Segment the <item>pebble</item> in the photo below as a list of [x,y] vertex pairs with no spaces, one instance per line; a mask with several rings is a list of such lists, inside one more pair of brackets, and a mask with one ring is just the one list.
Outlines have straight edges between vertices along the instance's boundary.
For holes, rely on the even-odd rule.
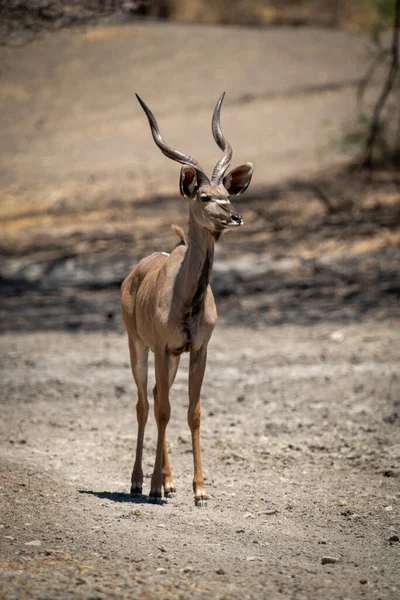
[[188,567],[183,568],[183,573],[193,573],[194,571],[192,567],[190,566],[186,566]]
[[361,515],[357,513],[354,513],[348,516],[349,521],[350,520],[358,520],[362,519],[362,515]]
[[28,546],[39,546],[43,543],[41,541],[37,540],[32,540],[34,541],[26,542],[25,545]]
[[345,337],[343,332],[339,330],[335,330],[337,331],[333,331],[330,335],[330,339],[333,341],[337,342],[341,342],[344,340],[344,336]]
[[216,570],[216,573],[220,575],[224,575],[225,573],[224,569],[220,568]]
[[393,535],[389,538],[389,542],[393,543],[394,542],[399,542],[400,540],[400,539],[398,535]]
[[337,557],[329,556],[324,556],[321,558],[321,562],[323,565],[328,564],[335,564],[339,562],[341,560]]
[[278,512],[278,510],[276,509],[269,509],[271,510],[266,510],[264,514],[268,516],[271,515],[277,514]]
[[157,572],[161,574],[167,574],[167,570],[164,568],[160,567],[156,569]]

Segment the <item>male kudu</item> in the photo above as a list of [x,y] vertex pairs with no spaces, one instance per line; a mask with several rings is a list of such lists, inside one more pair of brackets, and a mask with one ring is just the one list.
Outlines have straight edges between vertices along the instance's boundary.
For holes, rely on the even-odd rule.
[[121,299],[123,319],[128,333],[131,365],[138,392],[137,410],[138,428],[136,455],[131,482],[131,495],[141,495],[143,482],[142,455],[144,434],[149,408],[147,393],[148,349],[154,351],[156,384],[153,391],[155,415],[158,431],[156,455],[151,484],[150,497],[155,502],[161,502],[163,486],[165,497],[173,497],[175,493],[167,449],[166,428],[170,418],[169,390],[174,380],[182,352],[190,352],[188,422],[191,431],[194,463],[194,476],[193,485],[196,506],[203,507],[207,505],[200,455],[200,393],[206,365],[207,348],[217,317],[215,303],[209,283],[214,254],[214,244],[224,231],[238,227],[244,222],[229,200],[229,196],[241,194],[249,185],[253,169],[251,163],[246,163],[225,174],[232,158],[232,148],[223,136],[220,125],[220,109],[225,94],[222,94],[214,110],[212,121],[213,137],[224,154],[215,166],[211,181],[195,159],[168,146],[161,136],[155,117],[138,95],[137,97],[148,119],[155,143],[166,156],[183,164],[180,177],[180,192],[189,202],[189,227],[187,240],[180,227],[172,226],[181,239],[170,255],[157,252],[141,260],[121,286]]

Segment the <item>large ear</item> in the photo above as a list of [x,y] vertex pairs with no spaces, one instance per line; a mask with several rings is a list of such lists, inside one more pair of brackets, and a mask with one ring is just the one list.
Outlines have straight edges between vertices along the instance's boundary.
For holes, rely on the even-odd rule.
[[187,198],[193,198],[195,195],[198,188],[197,174],[194,168],[185,164],[181,169],[180,180],[180,190],[182,195]]
[[253,171],[253,167],[252,163],[247,163],[233,169],[224,177],[223,182],[224,187],[225,187],[230,195],[238,195],[242,193],[246,190],[249,185],[251,181]]

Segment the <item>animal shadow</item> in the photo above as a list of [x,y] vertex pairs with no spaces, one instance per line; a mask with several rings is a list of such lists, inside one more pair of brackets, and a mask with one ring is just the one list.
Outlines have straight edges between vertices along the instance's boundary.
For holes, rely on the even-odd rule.
[[[148,496],[144,495],[138,496],[132,496],[128,493],[124,492],[112,492],[108,491],[98,492],[91,490],[78,490],[78,493],[83,494],[94,496],[100,499],[105,499],[109,500],[113,502],[123,503],[140,504],[148,504],[152,503]],[[165,504],[166,500],[162,499],[160,504]]]

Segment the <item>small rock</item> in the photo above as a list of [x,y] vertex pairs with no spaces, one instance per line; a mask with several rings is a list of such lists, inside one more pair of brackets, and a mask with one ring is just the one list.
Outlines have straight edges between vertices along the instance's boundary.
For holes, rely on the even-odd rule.
[[361,515],[357,513],[354,513],[348,516],[349,521],[350,520],[358,520],[362,519],[362,516]]
[[368,580],[364,578],[363,578],[361,579],[360,580],[360,584],[364,585],[368,583]]
[[157,572],[161,574],[167,574],[167,570],[164,568],[160,567],[156,569]]
[[190,566],[186,566],[188,567],[183,568],[183,573],[193,573],[194,571],[192,567]]
[[251,562],[256,560],[256,557],[254,556],[247,556],[246,559],[246,561]]
[[159,550],[164,553],[167,552],[166,548],[164,546],[160,546],[162,547],[159,547]]
[[278,513],[278,510],[276,509],[268,509],[270,510],[266,510],[264,514],[268,516],[273,515]]
[[385,507],[384,506],[384,510],[388,512],[392,512],[393,511],[393,507],[390,505]]
[[222,575],[226,574],[225,573],[224,569],[220,568],[216,570],[216,574]]
[[325,565],[326,564],[335,564],[341,561],[340,560],[338,557],[330,556],[323,556],[321,559],[321,564]]
[[390,544],[391,543],[398,542],[400,541],[400,539],[398,535],[392,535],[389,539]]
[[344,339],[344,334],[342,331],[338,330],[331,332],[330,339],[333,341],[338,342],[342,342]]
[[32,540],[34,541],[26,542],[25,545],[28,546],[39,546],[43,543],[41,541],[37,540]]

